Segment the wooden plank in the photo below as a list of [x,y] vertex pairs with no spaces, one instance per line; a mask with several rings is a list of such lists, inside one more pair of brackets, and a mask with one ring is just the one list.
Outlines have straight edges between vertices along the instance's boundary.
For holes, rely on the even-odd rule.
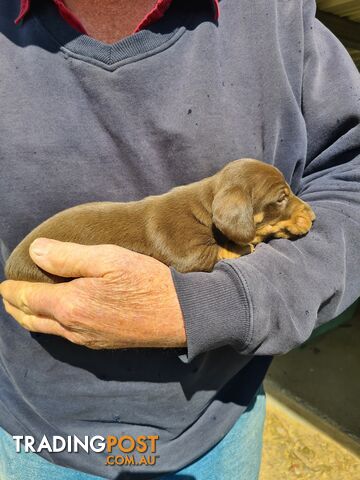
[[328,12],[341,17],[346,17],[350,20],[357,22],[360,22],[360,4],[359,0],[317,0],[317,3],[319,10]]

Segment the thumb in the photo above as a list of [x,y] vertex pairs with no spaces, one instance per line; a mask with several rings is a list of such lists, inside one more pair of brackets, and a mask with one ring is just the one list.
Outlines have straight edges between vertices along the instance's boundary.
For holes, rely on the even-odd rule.
[[63,277],[72,277],[76,278],[83,277],[101,277],[113,269],[114,262],[114,258],[118,256],[121,251],[126,249],[113,245],[85,245],[68,242],[63,242],[51,239],[43,238],[38,238],[30,244],[29,252],[32,259],[40,268],[52,274]]

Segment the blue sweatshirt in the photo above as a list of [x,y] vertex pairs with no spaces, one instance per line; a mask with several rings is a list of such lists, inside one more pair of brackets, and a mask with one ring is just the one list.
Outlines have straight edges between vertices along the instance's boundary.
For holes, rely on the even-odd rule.
[[318,218],[308,236],[292,241],[280,239],[259,245],[251,256],[219,262],[212,273],[172,273],[184,316],[188,343],[186,349],[132,349],[112,351],[94,351],[69,343],[60,337],[25,332],[0,306],[0,425],[13,435],[33,435],[39,442],[43,436],[159,435],[156,454],[160,456],[155,466],[105,466],[106,453],[52,453],[45,450],[38,454],[55,463],[111,479],[127,472],[152,476],[178,470],[205,453],[225,435],[246,408],[263,379],[272,356],[286,352],[307,340],[313,329],[339,314],[359,296],[360,263],[359,250],[360,216],[360,76],[344,47],[315,17],[315,0],[221,0],[219,21],[214,23],[211,3],[175,1],[160,21],[110,46],[77,32],[65,22],[51,2],[39,2],[20,27],[14,25],[18,4],[12,0],[2,0],[0,10],[0,165],[0,248],[2,265],[17,243],[36,225],[62,209],[90,201],[131,201],[212,175],[229,161],[242,157],[255,157],[280,168],[296,194],[311,204]]

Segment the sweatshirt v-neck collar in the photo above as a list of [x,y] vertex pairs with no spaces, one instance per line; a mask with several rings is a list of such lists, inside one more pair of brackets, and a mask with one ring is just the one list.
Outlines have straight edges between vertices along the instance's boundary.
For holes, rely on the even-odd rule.
[[[182,36],[186,29],[186,23],[190,22],[189,12],[181,8],[177,8],[175,4],[171,5],[167,14],[156,23],[148,27],[122,39],[112,44],[108,44],[95,39],[85,34],[79,33],[60,16],[52,1],[35,5],[31,13],[34,17],[59,45],[62,51],[66,54],[97,65],[108,70],[114,70],[123,64],[139,60],[168,48]],[[209,20],[213,19],[209,15]]]

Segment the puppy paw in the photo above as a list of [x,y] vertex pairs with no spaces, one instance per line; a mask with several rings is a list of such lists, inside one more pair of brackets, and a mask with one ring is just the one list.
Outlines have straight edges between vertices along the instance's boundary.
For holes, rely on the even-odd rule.
[[311,229],[313,220],[315,219],[315,215],[311,208],[307,206],[304,206],[300,209],[299,209],[293,214],[288,226],[286,228],[287,231],[296,236],[305,235]]
[[238,245],[234,245],[228,248],[220,247],[218,249],[218,254],[217,261],[229,259],[233,259],[238,258],[241,256],[249,254],[253,252],[255,247],[251,244],[247,244],[249,245],[244,245],[242,246]]
[[238,258],[240,255],[238,254],[228,250],[222,247],[220,247],[218,253],[218,260],[221,260]]

